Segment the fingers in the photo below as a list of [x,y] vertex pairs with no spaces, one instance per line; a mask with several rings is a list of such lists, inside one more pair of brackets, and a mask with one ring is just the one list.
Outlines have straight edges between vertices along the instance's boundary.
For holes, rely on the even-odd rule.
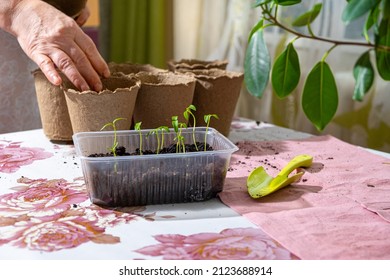
[[72,83],[77,88],[83,91],[91,89],[98,91],[102,91],[102,86],[100,77],[91,64],[86,56],[75,43],[73,46],[65,51],[59,49],[53,50],[47,55],[42,54],[32,58],[34,60],[51,83],[58,86],[61,85],[62,81],[61,77],[57,71],[61,71]]
[[88,90],[91,88],[96,91],[100,91],[102,86],[98,74],[94,70],[86,59],[85,55],[83,55],[77,46],[73,46],[73,50],[69,49],[69,55],[63,51],[59,50],[52,53],[50,57],[52,61],[58,68],[74,85],[74,86],[82,91]]
[[101,91],[102,89],[101,77],[110,77],[110,72],[106,63],[99,53],[92,39],[83,33],[80,33],[80,35],[75,37],[75,43],[73,47],[69,49],[64,46],[65,51],[71,60],[64,56],[59,58],[55,62],[61,70],[71,81],[75,81],[80,84],[80,89],[85,90],[85,81],[94,91]]
[[102,89],[101,76],[106,77],[110,77],[110,72],[106,63],[97,50],[95,45],[92,40],[87,35],[80,31],[81,34],[72,42],[67,41],[64,45],[51,49],[50,53],[38,55],[34,60],[51,83],[55,85],[59,85],[63,82],[55,67],[65,75],[73,84],[77,88],[83,91],[91,89],[97,91],[101,91]]
[[76,22],[79,26],[83,26],[87,21],[90,15],[90,11],[88,7],[86,6],[80,13],[77,17],[76,19],[75,17]]
[[[91,88],[96,91],[102,90],[101,76],[108,77],[110,73],[106,63],[99,53],[92,39],[84,33],[75,20],[67,16],[44,1],[21,1],[18,7],[18,16],[14,18],[14,22],[12,32],[17,38],[20,45],[24,51],[41,69],[50,82],[55,85],[60,85],[62,81],[60,74],[61,71],[79,90],[87,90]],[[78,23],[82,24],[88,16],[89,10],[85,8],[80,15]]]
[[105,61],[97,50],[95,45],[91,38],[90,38],[86,35],[84,33],[80,34],[80,33],[76,35],[75,40],[76,44],[80,47],[81,51],[85,54],[88,60],[91,64],[95,71],[101,76],[106,77],[106,78],[110,76],[110,72],[106,62]]
[[48,57],[44,55],[40,55],[33,59],[49,81],[51,83],[54,85],[59,86],[61,85],[62,81],[61,77],[56,70],[54,65],[51,59]]

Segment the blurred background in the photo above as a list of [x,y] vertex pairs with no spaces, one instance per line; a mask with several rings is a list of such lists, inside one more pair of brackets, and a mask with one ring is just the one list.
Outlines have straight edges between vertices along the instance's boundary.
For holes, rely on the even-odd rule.
[[[148,63],[164,69],[168,60],[193,59],[210,60],[225,59],[229,61],[228,70],[242,72],[247,40],[251,29],[259,20],[259,9],[252,8],[253,0],[88,0],[92,11],[96,11],[96,16],[91,17],[91,29],[96,28],[98,47],[107,61],[141,63]],[[353,65],[365,49],[350,46],[336,48],[327,59],[334,73],[339,91],[339,108],[333,121],[323,132],[319,133],[303,114],[300,104],[300,95],[303,85],[299,85],[295,93],[285,99],[281,100],[274,96],[270,85],[261,100],[249,95],[244,86],[236,109],[237,116],[253,119],[315,134],[331,134],[350,143],[390,152],[390,85],[377,76],[375,84],[362,102],[352,101],[354,82],[352,74]],[[320,36],[343,40],[362,40],[361,31],[365,19],[358,20],[347,26],[343,25],[340,19],[346,1],[323,1],[323,10],[313,26],[314,33]],[[295,45],[300,58],[302,75],[306,75],[321,58],[330,45],[307,40],[297,40]],[[275,57],[289,39],[280,30],[267,28],[265,34],[271,56]],[[301,5],[291,6],[283,11],[284,20],[292,19],[321,1],[311,0],[304,0]]]
[[[167,61],[185,59],[214,60],[228,60],[228,70],[242,72],[247,41],[251,29],[259,20],[260,10],[252,7],[254,0],[88,0],[91,16],[84,29],[95,42],[106,61],[151,64],[160,68],[167,68]],[[357,47],[338,47],[332,51],[327,60],[335,76],[339,92],[339,107],[334,119],[321,134],[306,118],[301,108],[300,99],[303,83],[299,84],[294,93],[281,101],[276,97],[269,85],[261,100],[251,96],[243,86],[236,109],[236,116],[273,124],[318,135],[323,134],[330,134],[350,143],[383,151],[390,152],[390,86],[377,75],[375,84],[362,102],[352,101],[354,82],[352,74],[353,65],[364,49]],[[9,40],[10,44],[2,42],[0,49],[10,57],[16,57],[9,63],[0,65],[0,74],[4,77],[9,76],[0,86],[3,101],[0,105],[0,133],[39,128],[40,122],[30,71],[36,66],[19,60],[28,61],[27,57],[22,57],[16,41]],[[296,16],[309,9],[317,2],[323,2],[323,10],[312,27],[315,35],[343,40],[362,40],[361,32],[364,19],[345,26],[340,19],[346,1],[334,0],[325,1],[305,0],[299,5],[290,6],[282,10],[282,16],[285,21],[291,20]],[[331,46],[308,40],[300,39],[293,43],[298,52],[303,76],[305,76]],[[275,28],[266,28],[265,35],[269,51],[274,60],[291,38]],[[19,112],[25,112],[22,117]],[[6,37],[11,35],[2,34]]]

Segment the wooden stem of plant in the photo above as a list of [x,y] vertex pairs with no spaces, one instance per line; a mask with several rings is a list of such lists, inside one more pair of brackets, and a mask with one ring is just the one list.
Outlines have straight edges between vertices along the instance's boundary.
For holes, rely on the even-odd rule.
[[385,46],[375,46],[373,43],[369,42],[346,41],[340,40],[336,40],[317,36],[310,32],[310,35],[303,34],[292,29],[284,25],[280,22],[278,21],[277,17],[271,14],[270,10],[263,6],[261,6],[261,10],[262,9],[265,16],[263,17],[268,21],[272,23],[264,26],[264,28],[268,26],[276,26],[286,31],[291,34],[293,34],[299,37],[299,38],[303,38],[320,41],[325,42],[327,42],[336,46],[343,45],[350,45],[364,47],[381,49],[385,50],[389,50],[389,48]]

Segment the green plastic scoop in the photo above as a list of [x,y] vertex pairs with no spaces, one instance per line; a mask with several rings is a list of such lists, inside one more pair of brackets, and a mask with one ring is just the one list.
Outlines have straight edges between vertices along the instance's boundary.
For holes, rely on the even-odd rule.
[[310,167],[313,161],[313,157],[309,155],[298,155],[289,162],[280,172],[275,178],[267,174],[263,167],[261,166],[253,170],[249,175],[247,179],[247,184],[248,192],[252,198],[259,198],[267,195],[272,193],[297,181],[303,176],[304,172],[298,172],[292,176],[288,177],[292,171],[301,167]]

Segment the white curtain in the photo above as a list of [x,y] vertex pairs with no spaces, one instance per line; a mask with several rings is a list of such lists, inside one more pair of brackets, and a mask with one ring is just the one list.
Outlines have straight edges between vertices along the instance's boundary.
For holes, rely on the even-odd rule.
[[[352,100],[354,81],[352,74],[352,68],[357,59],[364,50],[360,47],[338,47],[332,51],[327,60],[335,75],[339,91],[339,107],[334,119],[322,133],[318,132],[305,116],[300,106],[300,96],[303,85],[303,79],[294,93],[284,100],[278,100],[272,93],[272,88],[269,86],[261,99],[253,98],[244,88],[237,105],[235,113],[239,116],[272,123],[313,134],[331,134],[350,143],[390,152],[390,114],[386,113],[390,111],[390,84],[385,82],[377,75],[375,84],[363,102],[357,102]],[[174,6],[175,12],[174,25],[177,26],[174,31],[174,51],[176,59],[187,58],[193,58],[206,60],[221,59],[229,59],[228,69],[242,72],[246,46],[250,30],[259,20],[260,8],[252,8],[253,0],[175,0]],[[312,26],[315,34],[319,36],[343,40],[348,40],[361,38],[361,26],[363,19],[346,27],[341,21],[341,14],[347,1],[333,0],[324,1],[310,0],[305,0],[300,5],[290,6],[282,10],[281,20],[288,22],[303,12],[308,10],[317,2],[323,2],[323,10]],[[300,59],[303,78],[331,46],[311,40],[298,39],[294,44]],[[277,28],[267,28],[265,35],[269,50],[273,61],[283,45],[291,38],[285,38]]]

